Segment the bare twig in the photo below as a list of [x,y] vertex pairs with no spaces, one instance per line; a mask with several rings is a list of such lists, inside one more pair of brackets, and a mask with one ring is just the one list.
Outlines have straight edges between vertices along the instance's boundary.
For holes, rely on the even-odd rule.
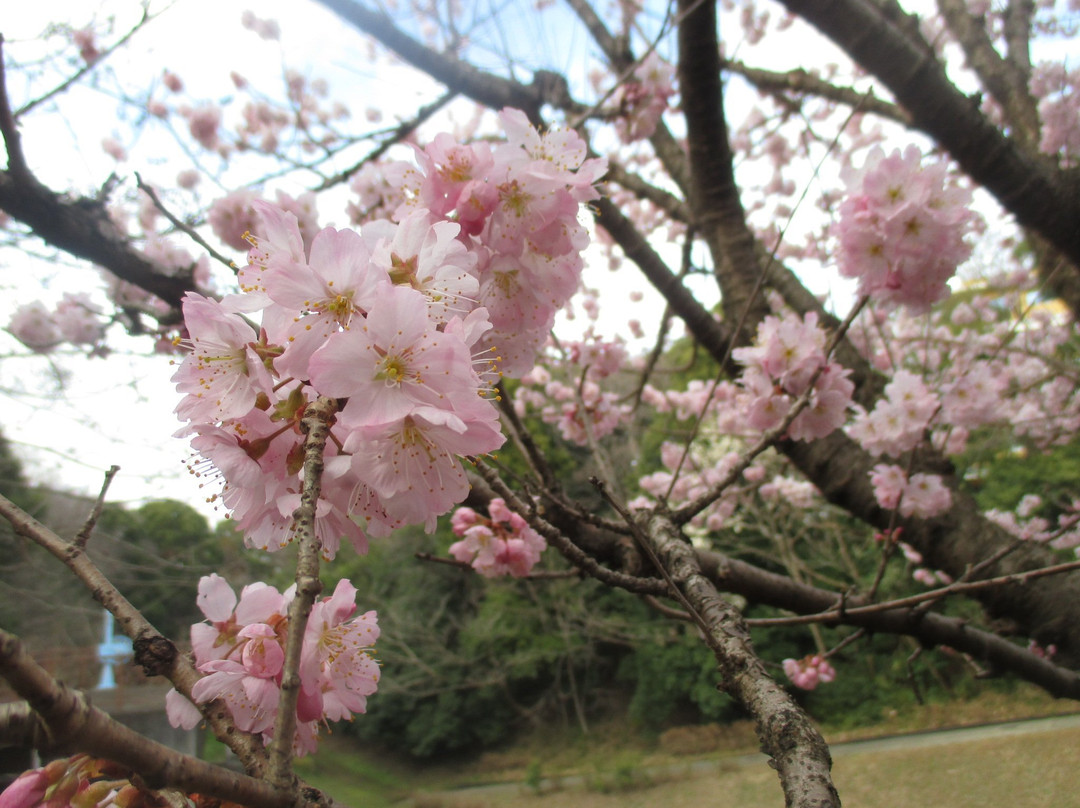
[[777,618],[760,618],[749,621],[750,625],[802,625],[814,623],[834,622],[840,619],[907,608],[940,600],[946,597],[1007,585],[1025,584],[1034,579],[1071,572],[1080,569],[1080,561],[1072,561],[1047,567],[1024,571],[988,579],[966,582],[958,581],[940,588],[903,598],[862,606],[839,608],[816,614]]
[[109,487],[120,467],[113,464],[106,473],[101,489],[90,514],[73,541],[75,547],[84,548],[89,540],[103,509],[105,497]]
[[[8,500],[0,495],[0,515],[8,521],[16,533],[27,538],[45,549],[66,565],[102,605],[115,617],[120,628],[133,640],[136,660],[149,675],[161,675],[169,679],[178,691],[190,699],[192,686],[202,677],[187,657],[179,653],[174,644],[158,632],[145,618],[116,588],[86,554],[85,549],[61,538]],[[266,760],[262,742],[249,733],[238,731],[222,702],[216,700],[200,706],[201,711],[215,733],[237,756],[252,776],[261,776]]]
[[123,46],[143,27],[160,13],[150,14],[148,5],[144,5],[143,17],[130,29],[116,41],[98,53],[97,58],[85,65],[55,87],[41,96],[26,103],[15,112],[15,118],[19,118],[50,99],[64,92],[88,74],[101,65],[104,60]]
[[149,196],[154,205],[170,222],[173,226],[187,235],[213,258],[227,267],[235,273],[237,269],[236,263],[218,252],[192,227],[181,220],[166,208],[153,187],[145,183],[138,172],[135,172],[137,187]]

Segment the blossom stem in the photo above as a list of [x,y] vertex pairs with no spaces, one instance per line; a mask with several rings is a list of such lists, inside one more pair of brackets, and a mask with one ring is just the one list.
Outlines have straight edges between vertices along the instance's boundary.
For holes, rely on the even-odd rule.
[[293,750],[297,724],[297,705],[300,693],[300,661],[308,619],[315,600],[322,590],[319,574],[321,543],[315,531],[316,508],[321,492],[321,482],[324,465],[323,455],[337,407],[334,399],[321,397],[306,407],[300,428],[305,433],[303,479],[300,505],[294,513],[294,533],[298,549],[296,577],[296,594],[289,606],[285,657],[280,690],[281,694],[270,753],[270,781],[280,788],[290,788],[295,779],[292,769]]

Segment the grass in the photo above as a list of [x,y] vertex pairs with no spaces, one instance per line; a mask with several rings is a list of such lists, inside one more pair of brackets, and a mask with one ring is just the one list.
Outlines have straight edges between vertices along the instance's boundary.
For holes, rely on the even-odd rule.
[[[621,721],[591,728],[589,735],[554,731],[536,733],[505,748],[473,759],[420,765],[382,754],[335,735],[324,740],[317,755],[297,761],[298,774],[350,808],[486,808],[558,806],[569,808],[682,808],[723,797],[724,802],[737,808],[781,805],[783,801],[775,773],[764,764],[745,766],[734,763],[734,755],[756,751],[757,745],[750,722],[675,728],[658,736],[646,737]],[[1080,805],[1075,786],[1075,764],[1064,756],[1080,742],[1080,729],[922,749],[837,756],[833,775],[846,807],[947,805],[953,808],[1007,804],[1012,808]],[[1077,704],[1052,699],[1037,689],[1022,686],[1012,693],[989,692],[969,701],[907,706],[887,711],[876,725],[855,730],[822,728],[827,740],[835,742],[1078,711]],[[488,792],[467,787],[500,782],[506,785]]]
[[[1080,742],[1080,728],[914,749],[844,755],[834,762],[834,780],[846,808],[924,808],[929,805],[969,808],[1004,805],[1014,808],[1080,805],[1076,787],[1075,749]],[[775,773],[765,766],[744,766],[721,762],[711,771],[697,772],[629,792],[605,793],[579,788],[567,788],[554,795],[534,795],[525,791],[506,788],[486,794],[476,791],[425,797],[421,808],[541,808],[556,804],[561,808],[693,808],[718,801],[736,808],[778,808],[784,801]]]
[[399,763],[359,748],[345,739],[330,738],[320,743],[318,754],[300,759],[296,763],[297,774],[307,782],[330,794],[342,805],[360,808],[387,808],[400,803],[412,794],[417,782],[413,772]]

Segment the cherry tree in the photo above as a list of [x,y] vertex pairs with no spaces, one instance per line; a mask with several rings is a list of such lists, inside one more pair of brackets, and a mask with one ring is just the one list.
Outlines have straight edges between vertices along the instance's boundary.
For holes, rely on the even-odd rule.
[[[496,16],[464,5],[312,0],[359,36],[355,61],[425,75],[425,98],[390,124],[361,100],[387,86],[339,86],[286,67],[275,87],[234,72],[203,96],[187,90],[189,64],[162,64],[150,83],[110,65],[169,12],[138,4],[128,27],[102,17],[54,27],[38,43],[3,42],[0,117],[7,158],[0,189],[7,244],[30,255],[54,249],[101,269],[97,286],[66,290],[55,302],[21,300],[7,327],[28,353],[82,352],[104,362],[121,330],[174,359],[180,430],[195,454],[190,466],[242,532],[250,552],[296,552],[296,585],[283,592],[260,582],[238,592],[218,574],[201,579],[190,655],[155,630],[101,574],[89,557],[95,515],[77,537],[60,538],[5,500],[0,510],[17,532],[54,553],[119,620],[144,670],[172,681],[167,712],[178,726],[208,725],[245,766],[241,775],[173,753],[120,727],[42,670],[12,634],[0,635],[0,672],[25,701],[3,715],[5,739],[76,755],[22,776],[0,804],[181,805],[216,799],[257,806],[331,804],[294,775],[292,757],[316,751],[321,726],[362,713],[378,689],[377,616],[347,580],[324,597],[319,570],[412,524],[431,531],[445,515],[457,537],[445,560],[485,576],[532,576],[545,556],[695,625],[717,664],[717,685],[749,711],[790,806],[838,805],[827,744],[784,685],[811,690],[844,675],[838,654],[871,632],[904,634],[1076,699],[1080,658],[1079,500],[1047,503],[1034,490],[1012,511],[982,512],[955,462],[979,436],[999,432],[1038,450],[1074,441],[1080,412],[1074,352],[1080,296],[1080,93],[1066,47],[1080,20],[1075,3],[843,0],[513,5]],[[50,185],[25,133],[87,85],[108,96],[125,128],[100,146],[116,166],[97,193]],[[841,542],[870,549],[878,561],[838,582],[820,579],[791,527],[826,510],[846,513]],[[844,627],[843,639],[804,658],[779,660],[752,643],[755,624]],[[570,496],[534,433],[542,423],[589,452],[594,500]],[[785,571],[739,556],[739,530],[785,512],[773,525]],[[246,37],[287,54],[288,30],[245,11]],[[676,337],[701,357],[690,380],[669,365]],[[910,594],[886,599],[880,583],[897,566],[912,572]],[[969,598],[985,617],[975,623],[943,614],[942,604]],[[785,610],[786,617],[748,620],[738,606],[749,601]],[[655,423],[678,424],[651,454],[642,438]],[[570,50],[531,48],[549,37]]]

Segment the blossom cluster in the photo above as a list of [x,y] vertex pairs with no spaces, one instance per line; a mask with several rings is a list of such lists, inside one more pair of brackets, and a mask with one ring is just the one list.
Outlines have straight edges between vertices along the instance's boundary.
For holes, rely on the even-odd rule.
[[105,330],[100,310],[85,293],[64,293],[60,302],[51,311],[40,300],[19,306],[9,322],[8,330],[22,343],[36,353],[49,353],[64,342],[85,346],[99,346]]
[[604,166],[598,161],[584,161],[585,145],[574,132],[537,133],[519,111],[500,115],[511,141],[493,150],[488,144],[458,145],[442,135],[417,156],[421,166],[401,173],[405,202],[395,211],[399,221],[371,220],[358,232],[325,228],[305,240],[296,214],[262,201],[251,202],[261,222],[239,279],[242,291],[219,302],[189,293],[183,305],[190,352],[173,378],[183,396],[176,413],[191,424],[182,431],[209,465],[195,464],[193,472],[223,478],[222,500],[251,546],[273,550],[288,543],[300,494],[302,443],[298,426],[309,403],[321,395],[342,402],[327,451],[315,527],[325,556],[332,559],[344,536],[362,553],[369,535],[384,535],[405,524],[424,524],[427,529],[467,494],[468,482],[459,458],[491,452],[504,443],[490,387],[499,374],[519,374],[530,368],[558,309],[577,288],[586,234],[576,219],[580,203],[596,196],[592,183]]
[[789,311],[781,318],[769,315],[760,323],[753,346],[736,349],[732,356],[747,367],[739,381],[750,396],[747,411],[747,425],[754,429],[763,431],[777,427],[788,414],[793,402],[811,386],[813,390],[807,407],[794,418],[786,433],[791,439],[808,441],[822,438],[844,424],[855,385],[847,378],[850,372],[838,363],[826,359],[826,333],[818,326],[816,314],[812,312],[801,318]]
[[901,467],[889,464],[877,464],[870,474],[876,500],[881,507],[892,510],[896,508],[902,517],[915,517],[928,519],[943,513],[951,507],[952,497],[950,489],[946,487],[940,475],[920,473],[910,475]]
[[[687,454],[685,446],[666,440],[661,446],[660,455],[664,469],[641,477],[639,483],[642,490],[659,501],[666,501],[674,506],[694,500],[709,493],[726,478],[742,458],[737,451],[728,451],[718,458],[703,457],[694,451]],[[691,520],[692,527],[713,531],[720,530],[736,510],[746,492],[746,487],[739,485],[729,485],[720,497]],[[759,466],[751,466],[743,475],[748,482],[759,482],[765,470]],[[653,507],[654,503],[646,495],[636,498],[629,503],[631,508],[642,509]]]
[[150,790],[137,778],[114,762],[91,757],[85,754],[77,754],[71,757],[54,760],[42,767],[24,772],[0,794],[0,808],[154,808],[162,804],[160,796]]
[[453,532],[462,539],[451,545],[450,552],[458,561],[469,564],[483,576],[492,577],[509,574],[514,577],[522,577],[528,574],[539,560],[547,544],[541,535],[530,527],[522,516],[510,510],[502,498],[493,498],[488,507],[490,517],[484,517],[468,507],[458,508],[452,516],[451,524]]
[[612,99],[620,114],[615,121],[616,130],[622,140],[627,143],[648,138],[654,133],[663,113],[669,106],[671,97],[675,94],[674,86],[675,68],[663,60],[652,50],[633,71],[633,78],[622,82],[615,91]]
[[931,420],[938,412],[940,405],[938,397],[930,391],[920,377],[906,370],[898,370],[884,390],[884,395],[870,413],[860,411],[848,433],[873,456],[886,454],[896,457],[912,449],[923,440]]
[[828,683],[835,680],[836,672],[829,662],[821,655],[810,655],[799,660],[789,658],[782,661],[784,673],[793,684],[800,689],[809,690],[815,689],[819,683]]
[[616,373],[626,365],[628,354],[622,340],[606,341],[595,336],[590,328],[583,340],[560,343],[562,365],[571,377],[577,372],[578,378],[570,384],[554,379],[551,372],[542,364],[537,365],[521,377],[521,385],[514,393],[514,407],[519,417],[525,417],[530,407],[538,410],[542,421],[557,426],[563,439],[581,446],[588,446],[590,439],[599,439],[609,435],[630,417],[630,407],[621,403],[619,394],[603,390],[598,382]]
[[577,219],[580,205],[599,197],[594,184],[606,170],[606,159],[586,159],[587,145],[573,130],[552,130],[540,135],[520,110],[504,110],[498,117],[509,141],[493,148],[484,141],[461,145],[448,135],[440,135],[416,154],[419,167],[390,166],[386,174],[399,185],[404,202],[395,210],[395,219],[404,219],[411,210],[426,209],[434,218],[450,217],[459,225],[463,239],[476,261],[474,274],[479,283],[475,300],[486,309],[492,328],[480,341],[500,355],[500,370],[507,376],[518,377],[533,367],[536,352],[546,341],[556,313],[578,289],[588,235]]
[[858,293],[883,303],[904,305],[921,312],[948,294],[947,282],[959,264],[968,258],[971,248],[963,239],[977,223],[977,216],[970,210],[971,192],[948,178],[948,167],[943,161],[924,165],[919,150],[911,145],[901,153],[898,149],[887,156],[878,146],[871,151],[861,169],[847,168],[843,176],[849,193],[841,207],[836,231],[839,238],[839,270],[844,277],[859,278]]
[[[219,698],[225,701],[239,730],[263,735],[266,743],[272,738],[280,696],[288,626],[287,609],[295,593],[292,588],[283,593],[261,582],[243,588],[239,600],[227,582],[215,573],[200,579],[197,602],[207,621],[191,626],[191,640],[197,668],[205,675],[192,687],[192,697],[198,705]],[[354,587],[345,579],[339,581],[332,595],[315,602],[305,630],[299,667],[300,693],[297,709],[296,753],[303,754],[315,751],[320,723],[348,719],[353,715],[365,712],[367,696],[375,692],[380,676],[379,666],[370,653],[379,634],[375,611],[357,615]],[[166,698],[167,715],[173,726],[191,729],[202,720],[198,710],[174,689]]]

